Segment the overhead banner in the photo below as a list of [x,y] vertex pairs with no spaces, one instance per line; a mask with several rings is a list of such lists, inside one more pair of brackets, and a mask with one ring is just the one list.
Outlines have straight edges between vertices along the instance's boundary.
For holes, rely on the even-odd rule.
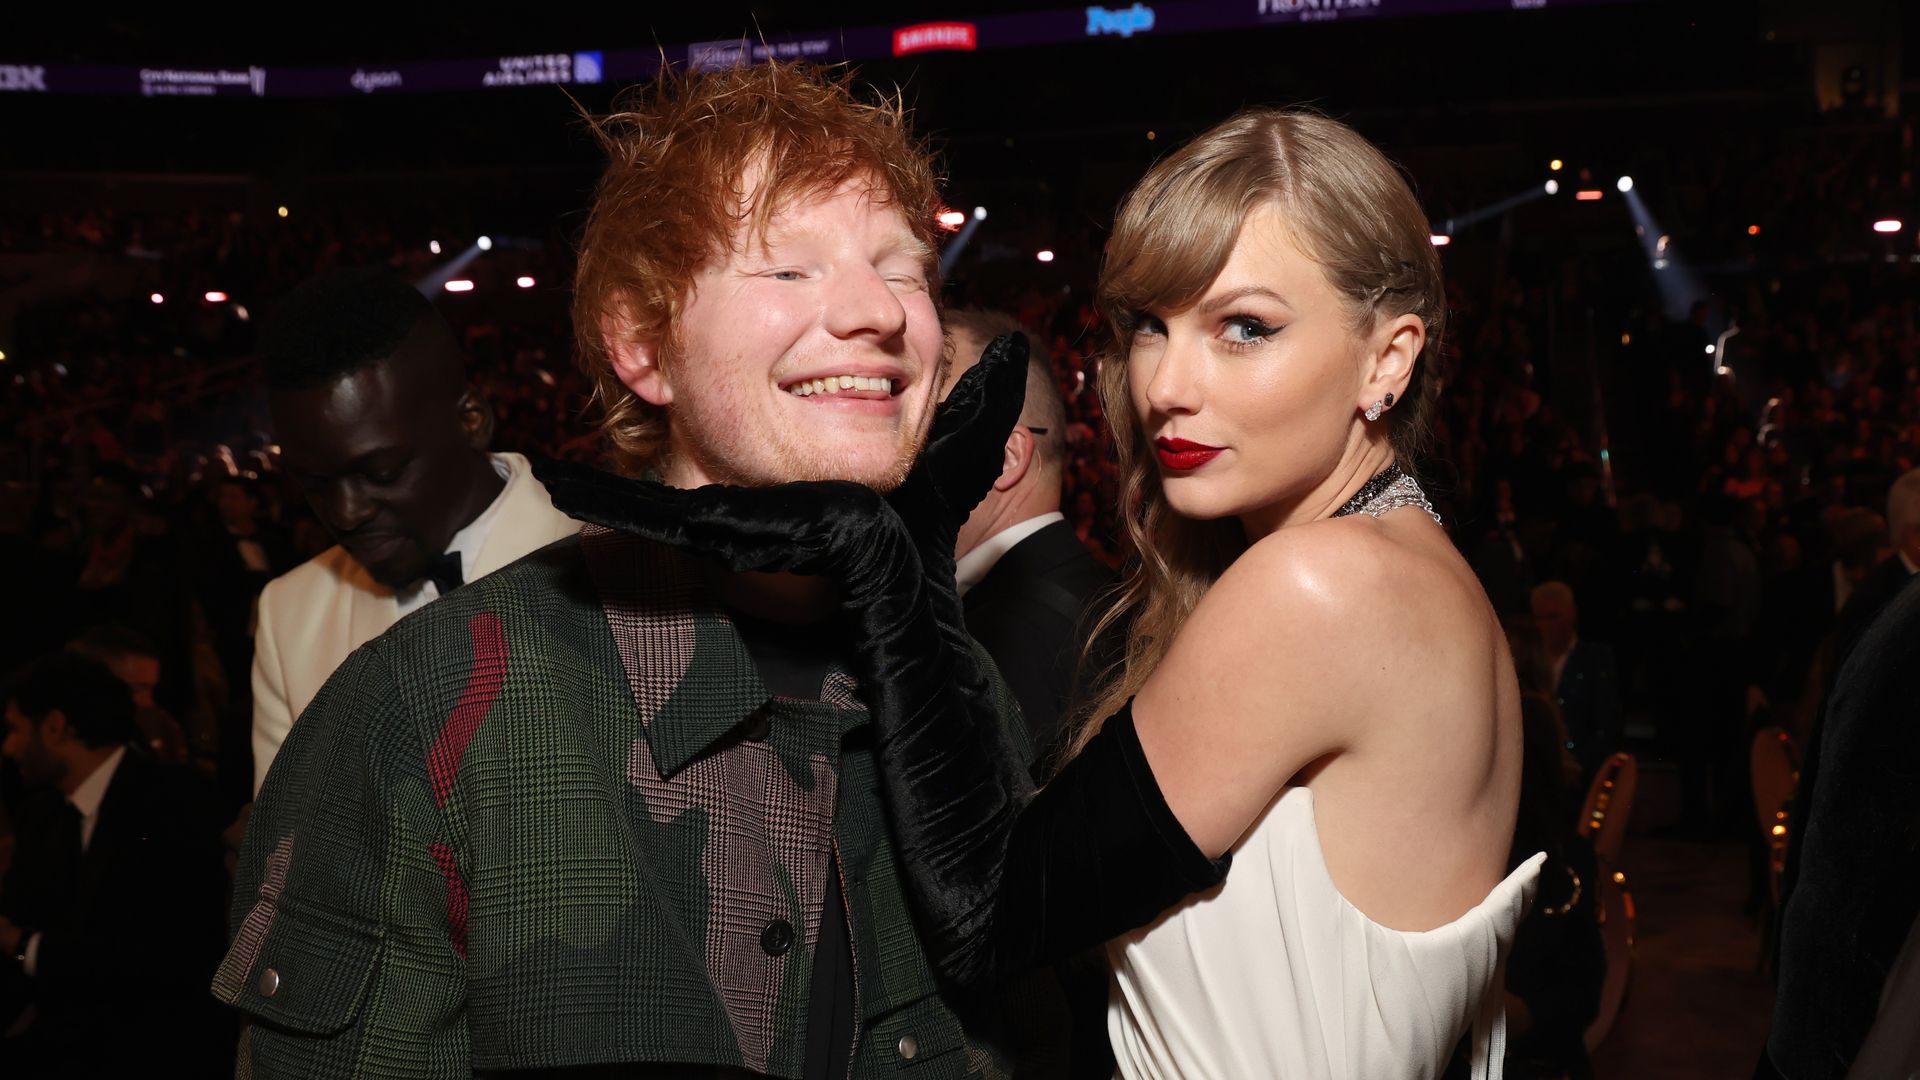
[[1646,0],[1181,0],[1155,3],[1140,2],[924,22],[903,26],[869,26],[806,34],[720,40],[646,49],[579,51],[349,67],[198,67],[0,63],[0,92],[165,97],[245,96],[262,97],[343,97],[401,93],[446,93],[518,87],[638,82],[654,76],[663,60],[695,70],[772,59],[834,63],[939,52],[1049,46],[1092,40],[1122,43],[1144,37],[1212,32],[1361,19],[1414,17],[1639,3]]

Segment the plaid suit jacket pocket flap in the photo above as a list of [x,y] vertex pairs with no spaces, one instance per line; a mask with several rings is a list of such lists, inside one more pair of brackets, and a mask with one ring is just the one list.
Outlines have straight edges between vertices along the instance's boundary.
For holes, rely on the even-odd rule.
[[323,1036],[341,1033],[355,1021],[382,951],[385,931],[371,922],[319,909],[282,907],[278,910],[249,970],[234,972],[223,969],[216,981],[216,994],[268,1025],[299,1034]]

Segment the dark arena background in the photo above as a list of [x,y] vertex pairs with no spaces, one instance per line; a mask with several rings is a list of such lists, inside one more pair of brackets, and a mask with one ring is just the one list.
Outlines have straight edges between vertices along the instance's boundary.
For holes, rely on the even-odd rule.
[[[1530,634],[1575,617],[1579,640],[1611,646],[1610,697],[1598,706],[1629,760],[1592,785],[1578,819],[1595,841],[1604,977],[1584,1040],[1594,1077],[1749,1076],[1774,1020],[1777,915],[1799,769],[1832,678],[1830,640],[1855,588],[1920,546],[1920,507],[1888,504],[1895,480],[1920,466],[1920,208],[1905,53],[1920,21],[1898,0],[1169,0],[1114,8],[770,3],[414,11],[407,6],[102,11],[76,3],[9,12],[0,50],[0,668],[8,671],[105,626],[135,634],[159,663],[145,708],[168,715],[181,755],[216,783],[228,822],[250,797],[250,606],[265,581],[331,545],[282,471],[256,356],[256,330],[291,286],[332,267],[385,264],[417,282],[459,333],[498,419],[494,446],[590,462],[602,457],[568,315],[574,248],[603,158],[582,120],[666,63],[699,68],[775,57],[854,66],[860,80],[902,96],[945,170],[945,303],[1008,310],[1048,349],[1070,415],[1066,513],[1088,548],[1114,562],[1115,471],[1092,375],[1108,333],[1090,300],[1116,204],[1153,161],[1247,104],[1306,105],[1352,124],[1402,166],[1431,220],[1452,306],[1428,489],[1501,614]],[[268,563],[213,556],[252,535]],[[6,807],[24,797],[10,760]]]

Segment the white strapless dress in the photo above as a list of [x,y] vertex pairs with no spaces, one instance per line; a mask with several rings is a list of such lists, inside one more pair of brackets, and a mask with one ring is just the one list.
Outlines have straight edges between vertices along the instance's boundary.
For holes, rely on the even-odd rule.
[[1478,905],[1452,923],[1422,933],[1390,930],[1370,920],[1339,894],[1327,869],[1314,820],[1312,792],[1303,786],[1285,788],[1236,847],[1227,881],[1169,911],[1152,925],[1108,944],[1115,977],[1107,1020],[1120,1075],[1130,1080],[1319,1080],[1423,1080],[1441,1075],[1463,1033],[1473,1030],[1473,1077],[1499,1079],[1505,1048],[1504,967],[1516,930],[1531,905],[1543,853],[1519,866]]

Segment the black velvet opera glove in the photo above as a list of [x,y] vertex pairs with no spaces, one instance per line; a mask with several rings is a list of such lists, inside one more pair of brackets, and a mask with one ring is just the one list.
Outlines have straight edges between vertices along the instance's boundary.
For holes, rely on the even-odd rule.
[[858,484],[831,480],[751,488],[714,485],[685,491],[554,461],[535,465],[556,506],[568,515],[694,551],[737,570],[788,571],[834,578],[874,724],[883,790],[930,960],[948,979],[982,985],[1066,955],[1146,923],[1176,899],[1218,881],[1224,869],[1199,853],[1167,809],[1124,711],[1040,796],[1032,799],[1025,766],[1011,750],[1001,709],[964,628],[952,569],[956,533],[997,475],[1005,438],[1019,412],[1027,368],[1025,340],[1012,335],[994,341],[937,412],[927,447],[904,484],[886,499]]

